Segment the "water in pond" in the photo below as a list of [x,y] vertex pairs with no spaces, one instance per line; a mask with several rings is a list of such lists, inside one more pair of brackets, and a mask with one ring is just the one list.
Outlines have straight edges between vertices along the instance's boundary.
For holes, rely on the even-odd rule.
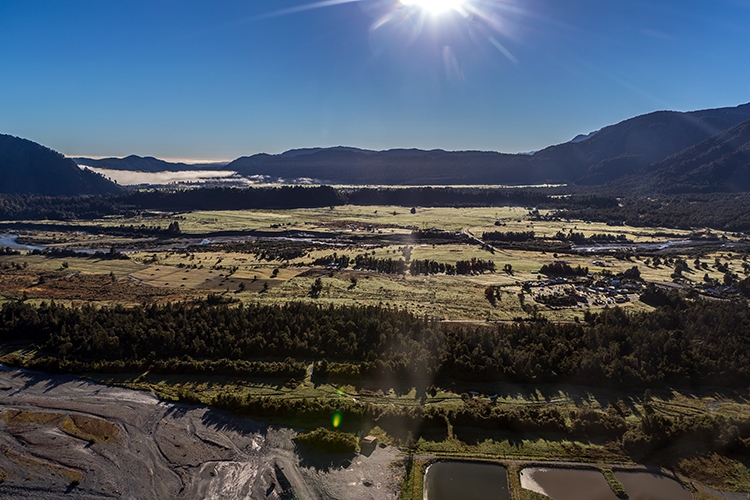
[[425,472],[424,489],[424,500],[509,500],[509,494],[507,470],[502,466],[498,465],[467,462],[439,462],[429,466]]
[[662,475],[645,472],[616,471],[615,476],[625,488],[630,500],[692,500],[692,494],[682,485],[678,482]]
[[551,468],[525,468],[520,472],[521,487],[544,494],[555,500],[618,500],[612,491],[602,473],[596,470]]

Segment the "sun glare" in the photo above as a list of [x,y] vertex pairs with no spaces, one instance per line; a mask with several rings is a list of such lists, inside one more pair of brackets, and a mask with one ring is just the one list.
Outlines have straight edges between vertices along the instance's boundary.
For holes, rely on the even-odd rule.
[[403,6],[419,8],[432,14],[439,14],[451,10],[460,11],[466,2],[468,0],[400,0],[400,2]]

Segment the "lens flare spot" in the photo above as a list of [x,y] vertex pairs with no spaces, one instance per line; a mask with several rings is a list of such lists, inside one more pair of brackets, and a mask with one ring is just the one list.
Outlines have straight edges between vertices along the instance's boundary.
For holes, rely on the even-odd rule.
[[332,424],[333,428],[337,428],[341,425],[343,417],[341,413],[342,412],[337,411],[333,413],[332,418]]
[[463,7],[467,0],[400,0],[400,2],[403,6],[410,7],[415,7],[434,14],[439,14],[451,10],[459,10]]

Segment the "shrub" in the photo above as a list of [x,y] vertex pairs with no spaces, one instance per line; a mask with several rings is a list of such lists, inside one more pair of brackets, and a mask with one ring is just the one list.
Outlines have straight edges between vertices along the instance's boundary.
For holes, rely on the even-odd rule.
[[296,435],[295,440],[299,443],[325,451],[335,453],[349,453],[357,451],[358,443],[357,438],[354,434],[331,430],[321,427],[313,431]]

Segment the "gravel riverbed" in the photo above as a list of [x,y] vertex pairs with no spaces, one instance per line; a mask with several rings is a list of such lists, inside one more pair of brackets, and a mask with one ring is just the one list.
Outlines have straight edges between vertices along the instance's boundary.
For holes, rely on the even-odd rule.
[[98,384],[73,376],[44,374],[0,366],[0,498],[35,499],[71,498],[78,499],[126,498],[131,499],[274,499],[295,497],[301,500],[337,499],[388,500],[397,498],[403,468],[391,466],[399,459],[395,447],[378,447],[366,454],[330,455],[301,450],[294,445],[295,430],[266,425],[209,408],[162,402],[152,394]]

